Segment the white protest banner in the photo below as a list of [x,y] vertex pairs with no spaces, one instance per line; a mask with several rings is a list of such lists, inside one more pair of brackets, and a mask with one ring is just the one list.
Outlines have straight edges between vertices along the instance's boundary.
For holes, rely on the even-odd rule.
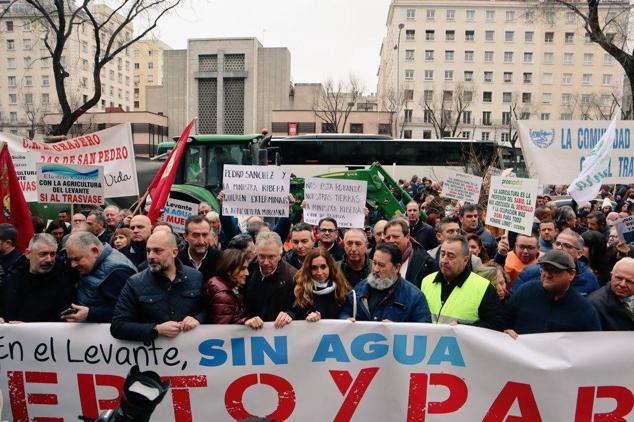
[[100,205],[104,203],[104,189],[103,166],[83,166],[60,164],[47,164],[38,162],[36,165],[36,172],[37,192],[38,202],[45,203],[78,204],[85,204]]
[[477,204],[478,203],[483,180],[482,177],[454,171],[450,171],[444,180],[442,187],[442,192],[444,196],[451,199],[455,199],[463,203]]
[[491,179],[485,223],[492,226],[509,230],[527,235],[531,234],[535,208],[538,186],[538,181],[534,179],[530,179],[509,177],[493,176]]
[[618,220],[615,224],[619,240],[623,241],[630,244],[634,244],[634,216],[629,216],[622,219]]
[[170,380],[171,388],[153,414],[151,421],[235,421],[257,416],[282,421],[417,421],[432,420],[501,422],[506,420],[553,421],[633,420],[634,382],[631,371],[634,336],[618,332],[558,333],[521,336],[517,341],[502,333],[476,327],[401,323],[372,323],[322,320],[316,323],[297,321],[282,329],[274,329],[271,322],[259,331],[236,325],[203,325],[170,339],[162,338],[150,344],[112,340],[107,324],[38,323],[3,325],[0,340],[0,384],[5,402],[1,419],[19,422],[43,418],[63,418],[76,421],[78,415],[95,418],[105,410],[117,406],[125,377],[134,363]]
[[[568,183],[576,178],[581,171],[583,162],[589,155],[610,124],[609,120],[560,121],[546,120],[518,120],[521,147],[529,174],[544,184],[559,184]],[[634,156],[632,144],[632,134],[634,130],[634,121],[625,120],[617,122],[616,134],[612,144],[611,158],[608,166],[607,177],[600,182],[604,184],[622,183],[629,184],[634,176]]]
[[224,197],[222,205],[222,214],[229,216],[252,216],[250,215],[277,217],[288,217],[289,213],[290,173],[284,167],[274,166],[254,166],[224,165],[223,174],[223,185]]
[[321,218],[330,217],[336,219],[338,227],[351,228],[363,228],[365,217],[364,211],[367,191],[367,181],[311,177],[305,179],[303,216],[306,223],[316,225]]
[[192,215],[197,215],[198,213],[199,204],[171,198],[168,198],[163,210],[160,220],[168,223],[176,233],[185,233],[185,223],[188,217]]
[[47,143],[35,141],[4,133],[0,133],[0,141],[7,142],[18,177],[27,201],[34,202],[38,200],[36,189],[36,163],[83,165],[94,165],[103,166],[104,194],[105,198],[112,198],[138,195],[138,189],[137,176],[131,129],[129,124],[123,124],[100,131],[56,143]]

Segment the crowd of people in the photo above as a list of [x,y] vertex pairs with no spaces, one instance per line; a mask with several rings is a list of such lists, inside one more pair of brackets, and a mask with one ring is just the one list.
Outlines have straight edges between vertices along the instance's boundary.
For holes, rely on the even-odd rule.
[[280,218],[274,226],[255,216],[247,218],[243,230],[235,218],[217,214],[207,203],[200,203],[199,214],[188,218],[182,236],[162,221],[153,225],[148,217],[111,206],[85,214],[64,212],[46,226],[34,216],[35,235],[22,255],[15,247],[19,234],[11,224],[0,224],[0,314],[3,323],[53,322],[108,322],[114,338],[150,342],[158,337],[175,337],[202,324],[242,324],[257,330],[270,321],[279,329],[296,320],[344,319],[358,321],[466,324],[504,332],[515,338],[524,334],[564,331],[634,330],[634,246],[620,240],[613,223],[634,213],[634,185],[601,190],[601,199],[592,203],[559,206],[551,200],[566,189],[558,185],[538,196],[532,234],[494,233],[483,225],[485,209],[477,205],[440,200],[443,184],[415,177],[400,184],[415,199],[404,205],[405,215],[375,221],[363,228],[341,229],[334,218],[325,217],[315,226],[302,222],[292,225],[290,218]]

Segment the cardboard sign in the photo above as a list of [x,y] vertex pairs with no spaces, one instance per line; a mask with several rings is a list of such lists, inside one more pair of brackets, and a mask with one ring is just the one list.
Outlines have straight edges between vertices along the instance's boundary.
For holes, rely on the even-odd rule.
[[193,215],[197,215],[198,213],[199,204],[170,198],[169,197],[163,209],[163,211],[160,220],[168,223],[176,233],[185,233],[185,223],[188,218]]
[[486,224],[496,227],[527,235],[531,234],[534,217],[535,205],[538,187],[538,181],[534,179],[529,179],[509,177],[493,176],[491,182],[489,193],[486,220]]
[[90,166],[103,166],[102,180],[104,184],[104,198],[138,196],[138,187],[136,165],[130,124],[123,124],[100,131],[56,143],[47,143],[31,140],[14,135],[4,133],[0,133],[0,141],[7,142],[12,158],[26,201],[31,202],[38,202],[36,175],[36,163]]
[[451,171],[444,181],[442,188],[442,192],[445,197],[458,200],[462,203],[478,204],[479,197],[482,185],[482,177],[459,172]]
[[277,166],[253,166],[225,165],[223,172],[223,186],[224,196],[222,214],[228,216],[251,216],[288,217],[289,213],[290,173],[285,168]]
[[365,218],[364,211],[366,199],[367,187],[367,181],[333,179],[329,178],[307,178],[305,182],[304,199],[304,222],[316,225],[322,217],[331,217],[335,219],[339,227],[350,228],[363,228]]
[[36,178],[38,202],[47,203],[72,204],[83,204],[100,205],[104,203],[104,191],[103,166],[87,166],[60,164],[47,164],[39,162],[36,165]]
[[619,240],[623,241],[629,244],[634,243],[634,216],[629,216],[619,220],[615,223],[618,236]]

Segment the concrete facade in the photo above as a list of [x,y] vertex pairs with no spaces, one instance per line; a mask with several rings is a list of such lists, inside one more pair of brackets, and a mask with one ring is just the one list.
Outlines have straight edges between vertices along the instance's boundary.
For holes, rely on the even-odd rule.
[[[442,109],[453,112],[452,119],[457,118],[456,97],[462,98],[468,105],[461,113],[458,131],[449,135],[476,139],[509,141],[512,107],[519,119],[563,120],[608,118],[615,104],[612,94],[620,101],[623,96],[623,72],[621,66],[605,51],[585,37],[583,27],[575,15],[564,7],[549,5],[542,1],[484,0],[448,0],[434,1],[392,0],[388,11],[386,35],[381,46],[378,93],[383,109],[391,96],[402,99],[396,125],[405,137],[420,138],[438,137],[431,122],[432,110],[438,115]],[[602,11],[601,22],[619,16],[627,18],[627,13],[618,15],[620,9],[628,5],[627,1],[611,1]]]
[[171,47],[159,40],[142,40],[137,42],[133,45],[134,49],[133,53],[134,61],[134,111],[144,111],[148,110],[147,94],[146,89],[153,86],[161,86],[163,81],[164,57],[163,52],[167,50],[171,50]]

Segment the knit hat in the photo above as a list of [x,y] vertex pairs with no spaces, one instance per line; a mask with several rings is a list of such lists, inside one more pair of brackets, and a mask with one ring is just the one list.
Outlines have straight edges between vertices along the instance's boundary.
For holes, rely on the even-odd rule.
[[601,208],[605,208],[608,207],[612,208],[612,203],[610,199],[609,198],[605,198],[602,203]]

